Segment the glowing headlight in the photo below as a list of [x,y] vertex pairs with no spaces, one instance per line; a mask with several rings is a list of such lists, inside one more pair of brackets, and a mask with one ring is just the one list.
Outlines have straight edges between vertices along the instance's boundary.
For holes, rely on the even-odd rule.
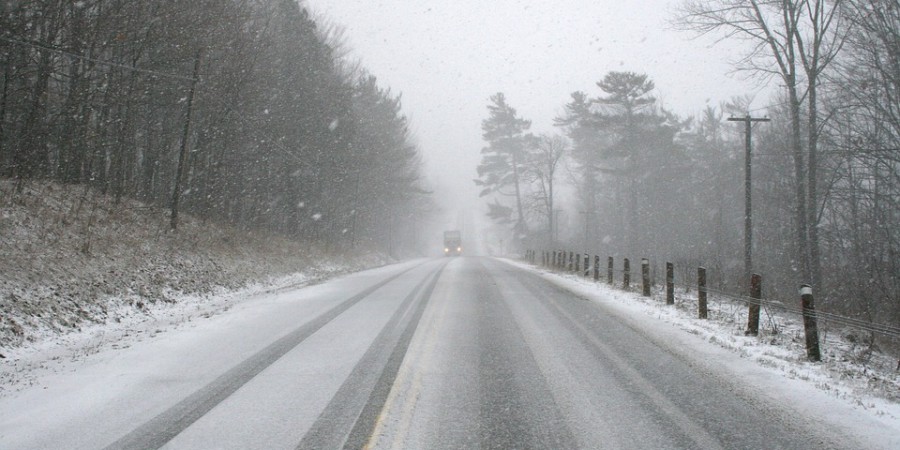
[[449,252],[449,248],[445,248],[444,250],[445,252]]
[[458,247],[457,250],[459,252],[461,252],[461,247]]

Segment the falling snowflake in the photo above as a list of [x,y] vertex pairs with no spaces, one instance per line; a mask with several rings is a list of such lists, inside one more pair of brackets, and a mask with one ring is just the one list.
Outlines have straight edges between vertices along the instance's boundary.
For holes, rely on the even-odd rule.
[[312,219],[315,221],[319,221],[322,217],[322,214],[318,213],[316,213],[312,215]]

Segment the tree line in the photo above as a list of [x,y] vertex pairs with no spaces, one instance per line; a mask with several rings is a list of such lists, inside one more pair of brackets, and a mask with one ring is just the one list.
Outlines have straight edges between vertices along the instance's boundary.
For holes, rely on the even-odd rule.
[[401,109],[400,96],[379,85],[375,77],[345,58],[346,48],[337,26],[318,23],[297,0],[199,0],[190,2],[106,0],[0,1],[0,176],[14,178],[19,187],[36,179],[93,187],[117,199],[132,198],[173,210],[172,228],[178,210],[248,229],[264,229],[298,238],[346,246],[361,242],[380,243],[386,251],[397,235],[410,235],[408,218],[427,208],[429,201],[420,179],[420,154]]
[[[722,286],[744,294],[749,284],[743,273],[744,169],[744,125],[726,121],[728,117],[767,116],[772,121],[753,125],[753,271],[764,275],[767,297],[793,299],[800,284],[811,284],[823,309],[883,323],[900,324],[900,82],[900,0],[728,0],[704,1],[684,0],[673,23],[686,32],[748,42],[748,50],[735,65],[736,70],[783,87],[766,108],[750,110],[750,97],[737,97],[690,117],[681,117],[658,104],[650,75],[631,72],[609,72],[597,82],[595,90],[574,92],[555,121],[556,136],[533,136],[529,121],[519,116],[501,92],[491,97],[483,127],[485,144],[476,182],[483,187],[482,195],[492,199],[487,215],[508,226],[523,247],[558,246],[557,235],[570,247],[585,245],[587,251],[634,257],[664,258],[688,267],[707,266]],[[561,209],[548,186],[555,183],[573,193]],[[559,230],[559,209],[570,216],[568,230]]]

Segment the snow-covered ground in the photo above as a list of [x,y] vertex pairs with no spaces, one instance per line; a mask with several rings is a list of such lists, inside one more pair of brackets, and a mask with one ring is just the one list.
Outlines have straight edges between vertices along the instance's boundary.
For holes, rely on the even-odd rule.
[[873,350],[869,346],[854,341],[854,329],[820,334],[823,362],[811,364],[806,357],[802,319],[764,310],[759,336],[746,336],[747,307],[732,301],[709,296],[709,320],[698,319],[696,293],[676,292],[676,306],[666,306],[664,292],[656,290],[651,297],[644,297],[636,292],[626,291],[571,274],[554,272],[517,261],[507,260],[511,264],[540,274],[544,278],[603,306],[619,315],[637,328],[652,329],[655,337],[695,359],[715,360],[759,390],[759,395],[785,404],[832,424],[840,424],[852,432],[867,434],[881,448],[900,448],[900,371],[896,370],[897,359]]
[[5,396],[42,382],[47,375],[77,370],[80,363],[95,354],[129,347],[135,344],[168,332],[192,326],[197,322],[226,312],[236,305],[244,306],[276,296],[279,292],[296,289],[323,281],[331,277],[355,270],[345,265],[335,263],[321,265],[310,271],[297,273],[270,280],[253,283],[249,286],[238,290],[219,289],[216,293],[178,296],[167,302],[150,303],[138,309],[127,303],[118,303],[106,310],[109,320],[86,324],[62,334],[51,328],[35,328],[31,330],[32,339],[22,345],[4,349],[4,359],[0,360],[0,397]]
[[169,231],[168,211],[125,198],[118,202],[90,188],[33,182],[16,194],[12,180],[0,179],[0,396],[35,381],[43,369],[58,370],[65,361],[79,360],[106,347],[120,347],[206,316],[218,314],[239,302],[273,290],[304,285],[340,274],[385,264],[388,260],[381,255],[341,252],[275,235],[234,229],[182,215],[177,232]]
[[[822,426],[837,426],[849,434],[862,435],[877,448],[900,448],[900,404],[897,400],[899,376],[890,366],[891,358],[876,353],[860,354],[858,345],[832,333],[823,339],[824,361],[819,363],[806,362],[801,326],[795,317],[763,317],[766,324],[758,337],[745,337],[746,307],[710,297],[710,320],[695,319],[695,305],[689,294],[679,293],[676,307],[665,305],[659,292],[648,298],[571,275],[550,272],[527,264],[506,260],[511,264],[539,274],[546,279],[601,305],[634,329],[644,330],[647,337],[698,363],[698,373],[703,374],[704,362],[726,370],[749,389],[757,391],[760,398],[786,405],[802,414],[802,420],[811,420]],[[124,303],[107,311],[114,320],[91,324],[61,335],[53,333],[22,346],[9,349],[0,367],[0,396],[14,396],[18,390],[50,387],[62,375],[114,358],[120,349],[148,344],[172,335],[190,335],[193,329],[207,329],[207,323],[227,321],[204,319],[214,316],[218,318],[255,310],[255,305],[276,302],[280,292],[310,284],[347,270],[346,265],[322,265],[314,272],[301,272],[238,290],[213,294],[173,297],[173,301],[150,304],[140,309]],[[778,333],[773,333],[772,324],[777,324]]]

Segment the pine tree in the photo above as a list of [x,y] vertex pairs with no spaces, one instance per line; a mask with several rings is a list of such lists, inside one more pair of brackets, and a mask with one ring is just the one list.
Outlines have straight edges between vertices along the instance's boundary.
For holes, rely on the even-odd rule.
[[481,150],[483,160],[477,169],[479,178],[474,182],[483,188],[480,195],[485,196],[496,193],[508,196],[514,196],[516,204],[516,217],[514,229],[516,233],[516,239],[521,239],[526,231],[522,197],[522,183],[523,167],[527,159],[526,133],[532,122],[518,117],[516,110],[507,103],[503,93],[498,93],[490,97],[491,104],[488,105],[489,117],[482,121],[483,140],[489,145]]

